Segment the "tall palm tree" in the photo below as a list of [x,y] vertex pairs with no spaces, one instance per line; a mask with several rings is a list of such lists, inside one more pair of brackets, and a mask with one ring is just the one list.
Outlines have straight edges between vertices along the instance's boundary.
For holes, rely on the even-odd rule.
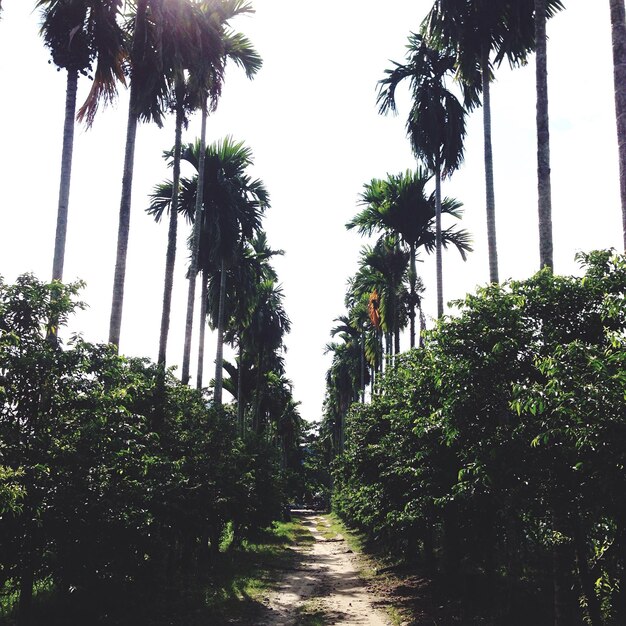
[[[375,179],[364,185],[364,190],[360,197],[360,204],[365,207],[345,226],[349,229],[356,228],[361,235],[371,236],[375,231],[398,235],[409,250],[410,255],[409,286],[410,348],[415,347],[415,313],[418,302],[416,291],[417,278],[416,265],[416,253],[422,247],[429,254],[436,250],[436,201],[435,194],[426,195],[425,186],[432,177],[424,168],[419,167],[413,172],[409,170],[397,175],[388,175],[385,180]],[[441,241],[444,248],[451,244],[457,248],[464,260],[471,249],[469,232],[451,227],[441,231]],[[462,203],[454,199],[444,198],[441,204],[441,212],[458,219],[462,216]]]
[[546,19],[547,0],[534,0],[535,37],[536,49],[536,89],[537,93],[536,110],[537,140],[538,209],[540,260],[540,268],[547,267],[553,270],[553,248],[551,194],[549,118],[547,72],[547,52]]
[[[326,385],[325,412],[331,419],[333,430],[333,441],[335,449],[339,451],[343,450],[345,439],[345,419],[351,404],[359,400],[359,393],[362,389],[363,372],[362,365],[362,352],[360,343],[357,339],[357,334],[350,326],[343,323],[333,329],[333,335],[339,334],[341,341],[329,342],[325,348],[325,354],[332,354],[332,360],[331,365],[326,375]],[[346,318],[339,318],[335,321],[346,322]]]
[[367,367],[366,348],[366,326],[369,319],[366,306],[362,297],[360,302],[348,311],[348,315],[339,316],[334,321],[339,323],[331,329],[331,337],[339,336],[342,341],[354,351],[358,351],[359,357],[359,366],[358,385],[361,395],[361,402],[365,402],[365,390],[370,381],[369,368]]
[[471,110],[479,103],[482,93],[486,205],[489,259],[490,282],[499,282],[498,274],[493,167],[490,84],[493,78],[494,66],[499,66],[506,57],[511,66],[525,63],[532,41],[522,41],[523,30],[512,24],[508,1],[478,0],[436,0],[422,25],[422,33],[435,47],[447,50],[456,57],[457,75],[464,89],[466,107]]
[[173,151],[164,155],[172,160],[173,176],[171,206],[177,209],[169,211],[169,220],[162,311],[157,363],[165,367],[168,334],[169,330],[172,292],[173,287],[178,223],[178,199],[180,179],[180,163],[182,144],[182,130],[187,121],[188,113],[193,110],[194,104],[186,88],[186,75],[193,70],[194,64],[197,60],[197,50],[193,45],[202,40],[202,27],[205,23],[194,3],[189,0],[181,0],[169,6],[173,14],[170,27],[166,29],[163,39],[163,54],[170,56],[178,61],[173,65],[168,98],[168,103],[175,115],[175,138]]
[[614,84],[617,132],[619,156],[620,194],[622,211],[623,233],[623,243],[626,250],[626,21],[624,0],[609,0],[612,32],[612,42],[614,73]]
[[[206,143],[206,127],[209,110],[215,107],[223,82],[223,65],[217,68],[210,64],[205,64],[198,72],[194,73],[193,81],[200,95],[202,105],[199,170],[200,174],[199,193],[196,198],[194,226],[191,241],[191,254],[184,342],[182,372],[182,381],[188,381],[189,373],[195,297],[195,284],[197,272],[201,233],[200,229],[204,187],[202,180],[204,169],[203,162]],[[252,78],[262,65],[262,60],[243,35],[230,31],[226,26],[227,21],[239,15],[253,13],[250,3],[245,0],[213,0],[209,2],[205,0],[203,6],[207,20],[214,20],[214,3],[220,1],[219,12],[224,34],[224,47],[222,58],[224,64],[229,57],[238,65],[244,69],[248,78]]]
[[[129,230],[136,130],[139,121],[153,121],[160,127],[168,105],[168,96],[182,65],[176,47],[168,44],[171,35],[180,32],[179,20],[186,13],[181,8],[186,0],[136,0],[134,16],[130,23],[132,45],[130,55],[130,95],[119,219],[116,258],[109,335],[109,342],[118,346],[120,336]],[[224,64],[224,26],[220,0],[207,1],[200,8],[210,5],[211,9],[200,25],[197,21],[184,25],[188,47],[196,50],[196,59],[202,59],[202,72],[213,77],[212,87],[206,90],[216,99]]]
[[56,66],[67,71],[66,93],[60,181],[57,208],[57,219],[52,274],[52,280],[62,281],[65,255],[74,135],[78,78],[80,74],[87,75],[95,64],[92,87],[85,106],[90,112],[86,119],[90,124],[100,101],[110,102],[117,93],[116,83],[125,81],[123,68],[124,56],[123,33],[118,21],[122,0],[37,0],[36,8],[41,9],[42,21],[40,32]]
[[[209,98],[212,109],[216,106],[221,87],[221,71],[216,71],[206,67],[203,59],[193,47],[190,51],[189,62],[181,64],[175,75],[171,101],[171,105],[176,114],[175,143],[172,157],[174,184],[172,190],[172,206],[177,206],[178,186],[177,182],[180,176],[180,163],[182,127],[187,121],[187,113],[199,109],[204,110]],[[169,326],[176,251],[177,211],[171,211],[166,259],[163,302],[160,333],[158,362],[165,365]],[[226,30],[221,34],[225,61],[231,60],[243,68],[250,79],[262,65],[260,58],[247,39],[243,35]],[[190,17],[198,23],[199,34],[202,38],[202,27],[209,25],[208,32],[210,36],[212,26],[211,17],[207,10],[208,6],[204,3],[201,10],[195,10]],[[232,17],[232,11],[227,11],[222,7],[221,21],[225,22]],[[178,44],[179,38],[173,37],[173,43]],[[206,129],[206,119],[202,126]]]
[[[241,142],[236,142],[230,136],[205,148],[202,176],[200,170],[200,140],[183,148],[181,158],[192,166],[198,172],[193,178],[182,178],[178,208],[191,221],[196,219],[196,200],[201,177],[203,189],[201,193],[205,198],[200,227],[201,241],[199,260],[195,268],[191,267],[189,271],[203,271],[205,285],[209,273],[219,274],[221,283],[219,300],[223,304],[225,300],[227,271],[236,257],[243,241],[250,240],[261,230],[261,216],[269,204],[269,196],[262,182],[247,175],[246,170],[253,163],[251,150]],[[152,201],[147,211],[158,221],[166,210],[171,210],[172,194],[172,183],[164,183],[157,187],[151,197]],[[220,356],[223,344],[223,316],[218,315],[218,352],[216,371],[219,363],[219,373],[215,376],[219,387],[222,367]],[[216,388],[215,400],[218,405],[221,401],[221,388]]]
[[386,354],[389,357],[400,352],[399,338],[401,329],[405,327],[408,315],[406,309],[407,293],[405,284],[409,266],[409,253],[400,247],[398,238],[392,235],[381,237],[374,246],[364,246],[360,254],[359,269],[354,278],[352,286],[357,297],[371,294],[375,291],[379,297],[380,326],[385,335]]
[[[228,284],[232,287],[227,291],[224,342],[237,347],[238,353],[237,362],[238,372],[245,372],[246,363],[251,364],[251,359],[246,355],[243,337],[245,330],[251,322],[251,317],[259,297],[258,287],[266,281],[276,282],[278,277],[270,262],[273,257],[284,254],[283,250],[274,250],[269,246],[266,234],[261,231],[249,242],[243,242],[236,259],[230,268]],[[216,322],[219,318],[219,307],[215,308],[214,303],[219,301],[219,290],[215,288],[222,282],[209,275],[208,287],[208,295],[204,297],[203,303],[213,304],[209,317],[212,326],[216,328]],[[237,398],[238,422],[241,436],[244,431],[244,415],[245,401],[243,385],[244,376],[237,376],[237,386],[234,390],[233,396]],[[200,355],[197,370],[201,372]],[[201,381],[197,384],[201,387]]]
[[109,343],[119,347],[129,232],[135,146],[137,125],[139,121],[153,122],[161,127],[168,91],[168,82],[171,76],[173,60],[161,54],[162,46],[164,0],[137,0],[134,17],[129,21],[131,42],[130,57],[130,98],[128,114],[116,252],[109,334]]
[[449,176],[462,164],[464,153],[465,123],[466,111],[455,95],[446,87],[445,78],[454,71],[456,61],[455,56],[430,47],[421,35],[410,34],[406,64],[394,63],[395,67],[384,72],[388,75],[379,82],[379,92],[377,100],[381,113],[396,112],[395,91],[400,82],[408,77],[411,86],[412,106],[407,124],[407,130],[415,155],[435,174],[437,295],[438,318],[443,315],[442,243],[441,230],[441,179]]
[[241,335],[245,351],[254,355],[256,375],[254,398],[253,421],[253,431],[258,433],[263,429],[262,411],[263,401],[269,392],[266,385],[267,379],[271,372],[282,372],[283,366],[281,354],[284,350],[284,338],[290,331],[291,323],[284,307],[284,295],[281,287],[274,280],[268,279],[258,285],[257,298],[248,324]]

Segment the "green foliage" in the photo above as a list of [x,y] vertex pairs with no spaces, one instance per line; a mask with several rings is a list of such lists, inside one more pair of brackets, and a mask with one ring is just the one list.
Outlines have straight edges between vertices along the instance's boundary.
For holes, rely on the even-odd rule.
[[456,303],[459,315],[443,319],[429,334],[424,348],[404,354],[388,369],[371,404],[353,406],[347,419],[345,451],[335,461],[335,510],[383,547],[408,559],[416,559],[444,576],[449,590],[464,591],[469,611],[498,623],[543,623],[549,610],[553,555],[559,552],[570,592],[569,601],[578,624],[584,619],[596,624],[623,624],[626,581],[626,394],[626,258],[607,252],[596,252],[578,257],[586,272],[582,278],[555,276],[547,269],[525,281],[486,287]]
[[[31,276],[22,276],[14,286],[0,282],[0,587],[8,593],[17,588],[27,596],[34,581],[50,581],[55,592],[98,612],[102,607],[95,600],[106,588],[115,594],[128,594],[130,590],[155,591],[182,581],[205,566],[219,549],[221,535],[229,522],[236,531],[236,539],[252,535],[281,515],[283,479],[275,447],[265,440],[246,444],[236,436],[236,418],[232,411],[211,408],[204,397],[167,373],[164,384],[159,368],[147,360],[123,358],[109,345],[93,345],[73,336],[67,346],[48,340],[48,319],[58,320],[61,325],[80,304],[75,300],[80,285],[43,284]],[[159,415],[158,434],[153,428]]]

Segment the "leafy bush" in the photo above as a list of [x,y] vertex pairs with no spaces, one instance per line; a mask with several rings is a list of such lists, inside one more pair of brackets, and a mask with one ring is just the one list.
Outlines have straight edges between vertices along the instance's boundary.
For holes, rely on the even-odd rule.
[[[525,281],[489,286],[457,303],[458,316],[444,318],[429,335],[424,348],[399,357],[388,371],[370,405],[353,405],[347,419],[345,452],[336,459],[334,505],[346,520],[365,531],[371,539],[400,556],[419,559],[445,576],[447,587],[464,594],[467,603],[495,623],[548,619],[551,588],[557,589],[554,600],[566,609],[568,623],[621,624],[626,618],[626,396],[626,258],[607,252],[579,256],[586,272],[582,278],[553,276],[547,269]],[[528,617],[533,606],[538,614]]]
[[76,299],[80,285],[43,284],[31,276],[22,276],[14,286],[0,282],[0,588],[20,590],[20,612],[28,614],[35,581],[51,580],[57,593],[97,605],[103,589],[128,593],[129,589],[155,591],[186,580],[210,560],[210,550],[217,551],[223,531],[231,519],[240,530],[251,534],[278,517],[282,507],[279,462],[267,443],[244,444],[236,435],[236,416],[228,407],[220,410],[210,406],[206,398],[145,359],[131,359],[119,356],[111,345],[93,345],[73,336],[65,347],[55,331],[80,304]]

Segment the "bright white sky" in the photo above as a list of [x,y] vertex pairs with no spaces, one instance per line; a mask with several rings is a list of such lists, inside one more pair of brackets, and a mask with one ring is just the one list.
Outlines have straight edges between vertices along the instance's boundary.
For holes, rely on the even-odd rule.
[[[251,38],[265,62],[255,81],[247,81],[235,67],[230,69],[217,113],[208,122],[209,141],[231,134],[251,146],[256,160],[253,174],[265,180],[273,201],[265,222],[272,247],[285,249],[285,256],[276,262],[293,328],[288,338],[287,371],[305,419],[320,419],[329,356],[322,355],[334,318],[343,313],[346,279],[356,271],[360,238],[343,226],[357,212],[357,195],[368,180],[415,166],[403,128],[409,100],[401,101],[399,118],[379,117],[375,104],[376,84],[392,60],[403,61],[408,31],[417,29],[430,4],[430,0],[255,0],[256,14],[234,25]],[[548,24],[555,270],[561,273],[576,273],[575,252],[603,247],[621,248],[621,236],[608,1],[567,0],[567,9]],[[66,74],[55,70],[38,35],[39,18],[28,0],[4,0],[0,32],[0,142],[0,178],[3,187],[0,221],[0,273],[8,282],[27,270],[46,280],[50,279],[57,201]],[[77,126],[64,280],[83,279],[88,284],[82,296],[90,307],[74,319],[70,327],[94,342],[107,340],[127,113],[127,94],[122,92],[116,106],[101,113],[90,131]],[[501,278],[526,278],[538,268],[535,170],[534,63],[523,69],[498,71],[492,97],[498,240]],[[167,227],[144,214],[152,186],[171,175],[160,155],[173,144],[173,121],[162,129],[142,125],[138,132],[121,349],[125,355],[157,357]],[[444,186],[444,192],[465,202],[464,226],[473,233],[475,250],[466,264],[452,250],[444,256],[444,298],[457,299],[488,280],[482,156],[482,118],[480,109],[470,117],[465,166]],[[186,296],[186,230],[181,227],[168,363],[180,365]],[[427,286],[425,308],[431,317],[436,311],[434,258],[425,258],[419,269]],[[213,372],[215,338],[208,336],[205,385]],[[194,118],[183,140],[192,141],[199,133],[199,119]],[[80,79],[79,100],[87,94],[88,80]]]

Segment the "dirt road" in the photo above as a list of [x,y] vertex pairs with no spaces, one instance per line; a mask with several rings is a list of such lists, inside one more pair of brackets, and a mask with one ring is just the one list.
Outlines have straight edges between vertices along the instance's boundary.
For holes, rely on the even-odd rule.
[[266,598],[267,613],[260,626],[298,626],[302,624],[335,624],[369,626],[390,626],[384,610],[384,601],[367,588],[359,574],[359,556],[351,552],[341,534],[327,540],[318,530],[318,525],[329,527],[328,518],[319,514],[303,514],[301,518],[306,528],[313,534],[315,541],[311,544],[297,548],[302,557],[294,570],[286,573],[277,590]]

